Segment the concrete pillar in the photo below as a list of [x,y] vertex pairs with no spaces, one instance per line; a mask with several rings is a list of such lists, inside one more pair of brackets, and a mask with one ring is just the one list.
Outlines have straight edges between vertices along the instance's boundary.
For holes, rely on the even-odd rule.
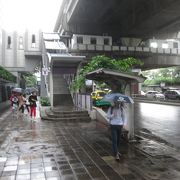
[[[128,130],[129,134],[128,132],[128,138],[130,139],[134,139],[134,104],[129,103],[125,103],[125,109],[126,113],[127,117],[126,115],[125,125],[125,129]],[[125,94],[129,96],[131,95],[131,84],[128,84],[125,91]]]
[[53,72],[52,74],[53,70],[51,67],[50,76],[49,82],[50,86],[50,101],[52,107],[53,105]]
[[43,75],[42,74],[42,70],[41,73],[41,89],[40,96],[43,97],[47,97],[47,92],[45,80],[45,76]]
[[130,139],[134,139],[134,104],[126,103],[126,109],[125,107],[126,115],[127,115],[126,118],[125,125],[125,129],[128,130],[129,134],[128,132],[128,138]]

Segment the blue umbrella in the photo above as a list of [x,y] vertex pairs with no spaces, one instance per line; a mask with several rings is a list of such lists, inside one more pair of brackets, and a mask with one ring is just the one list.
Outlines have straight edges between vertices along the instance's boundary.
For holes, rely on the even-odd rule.
[[102,100],[105,101],[111,102],[111,103],[116,101],[128,103],[134,103],[133,99],[130,97],[126,95],[118,93],[110,93],[112,94],[108,94],[104,96]]

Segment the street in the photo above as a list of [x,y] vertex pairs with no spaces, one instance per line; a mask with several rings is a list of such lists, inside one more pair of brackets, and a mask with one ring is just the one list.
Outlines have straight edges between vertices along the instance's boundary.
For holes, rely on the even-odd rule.
[[137,102],[139,103],[135,103],[135,113],[134,111],[135,117],[135,131],[144,128],[149,130],[154,134],[160,137],[170,143],[178,147],[180,147],[180,130],[179,132],[180,126],[180,106],[167,105],[157,104],[147,103]]

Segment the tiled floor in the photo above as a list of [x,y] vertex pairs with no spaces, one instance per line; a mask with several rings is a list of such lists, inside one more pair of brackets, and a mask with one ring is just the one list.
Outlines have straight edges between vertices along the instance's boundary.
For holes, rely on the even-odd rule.
[[[107,129],[97,122],[95,121],[83,123],[81,122],[71,123],[42,121],[38,116],[34,122],[27,116],[13,117],[11,113],[7,113],[7,115],[0,119],[0,140],[1,144],[0,155],[0,180],[153,180],[180,180],[180,162],[177,156],[179,152],[164,145],[160,145],[149,140],[145,140],[141,143],[129,144],[121,143],[120,151],[123,155],[120,161],[116,162],[112,156],[111,147],[111,143],[109,138]],[[148,145],[151,149],[151,153],[148,155]],[[158,153],[153,153],[152,150],[160,152]],[[163,152],[164,148],[168,154]],[[142,147],[146,147],[144,151]]]

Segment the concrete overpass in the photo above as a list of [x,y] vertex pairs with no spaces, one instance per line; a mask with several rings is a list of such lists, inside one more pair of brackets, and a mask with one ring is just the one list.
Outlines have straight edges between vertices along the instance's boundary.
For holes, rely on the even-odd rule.
[[[67,35],[71,38],[74,34],[96,36],[112,37],[112,46],[99,48],[99,44],[94,45],[90,44],[77,44],[75,48],[70,48],[70,53],[77,55],[81,55],[86,56],[88,60],[93,56],[102,53],[110,56],[124,58],[122,57],[132,56],[141,59],[144,63],[143,69],[150,69],[168,67],[180,65],[179,54],[180,56],[180,47],[176,48],[172,47],[164,50],[162,47],[158,48],[152,48],[146,44],[149,38],[154,39],[162,38],[160,39],[174,38],[179,40],[180,36],[179,32],[180,30],[180,10],[179,12],[180,5],[180,1],[176,0],[153,0],[149,1],[145,0],[110,0],[112,1],[106,0],[63,0],[55,26],[53,30],[61,35]],[[124,44],[124,39],[128,38],[129,43]],[[132,45],[134,41],[136,41],[136,45]]]
[[112,57],[117,59],[121,59],[129,57],[134,57],[141,60],[144,64],[143,66],[136,68],[140,68],[143,70],[172,67],[175,66],[180,66],[180,49],[166,49],[158,48],[142,47],[122,46],[110,46],[110,47],[106,49],[102,46],[102,50],[97,50],[95,45],[94,44],[94,48],[89,49],[88,46],[84,45],[85,46],[81,45],[74,49],[69,49],[69,53],[80,56],[86,56],[86,61],[90,61],[92,57],[97,55],[104,54],[108,56],[108,57]]
[[[47,47],[43,47],[44,41],[41,30],[37,32],[33,32],[25,31],[24,33],[12,32],[8,32],[3,30],[1,33],[0,54],[0,65],[4,67],[13,73],[18,77],[20,77],[20,74],[24,72],[34,72],[37,67],[40,71],[43,66],[43,58],[48,56],[46,52],[54,53],[53,59],[58,60],[59,57],[62,64],[66,62],[63,58],[58,56],[58,50],[52,49],[48,50],[48,45]],[[112,57],[119,58],[123,58],[128,56],[132,56],[138,58],[144,62],[142,69],[150,69],[166,67],[180,65],[179,57],[180,55],[180,48],[169,48],[165,49],[159,48],[151,48],[147,46],[139,46],[127,43],[123,45],[119,46],[112,43],[111,45],[97,44],[89,44],[91,43],[79,44],[77,43],[72,46],[72,37],[63,35],[64,36],[60,36],[59,33],[46,33],[50,35],[56,34],[59,41],[65,42],[67,48],[67,52],[72,56],[85,56],[87,61],[91,59],[91,57],[96,55],[105,54]],[[8,39],[11,38],[11,40],[8,45]],[[43,48],[44,48],[48,51],[43,52]],[[64,57],[65,60],[69,57]],[[57,42],[57,48],[59,45]],[[88,38],[85,36],[86,40]],[[98,37],[103,37],[102,35]],[[33,44],[32,39],[34,42]]]
[[120,37],[136,37],[144,39],[148,39],[153,37],[160,37],[158,38],[167,37],[177,37],[178,32],[180,29],[180,1],[176,0],[149,0],[151,1],[143,0],[80,0],[63,0],[62,6],[59,12],[59,14],[54,30],[55,32],[59,32],[62,34],[92,34],[101,35],[105,34],[113,37],[114,40],[118,42]]

